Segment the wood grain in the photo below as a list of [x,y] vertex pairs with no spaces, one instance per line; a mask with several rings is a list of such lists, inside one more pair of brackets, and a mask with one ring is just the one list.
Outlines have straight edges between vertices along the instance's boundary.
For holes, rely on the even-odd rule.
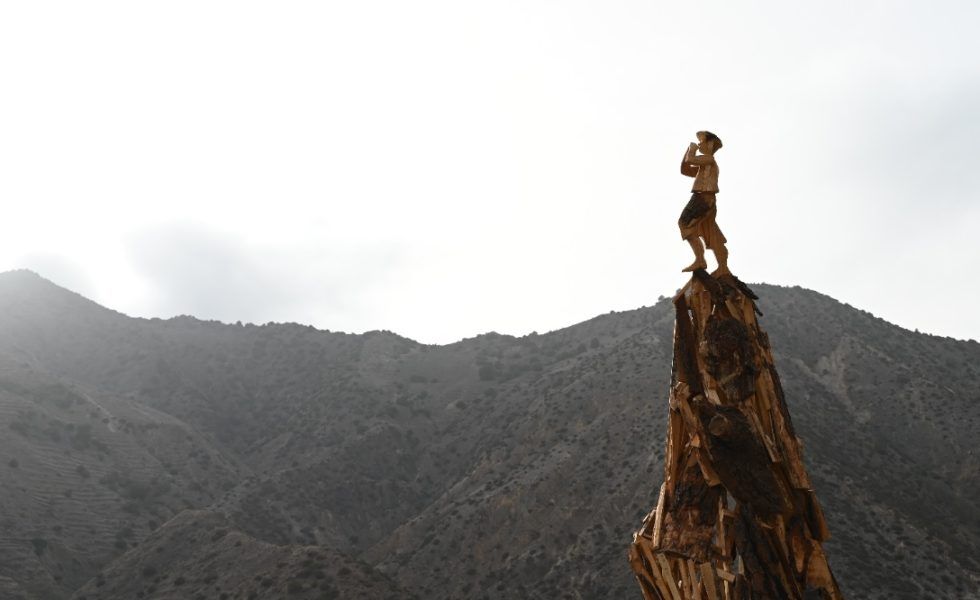
[[662,596],[674,600],[776,598],[794,600],[813,598],[844,599],[821,546],[830,533],[802,460],[802,445],[793,428],[766,334],[757,321],[756,295],[732,274],[697,270],[674,300],[676,318],[664,481],[656,508],[647,516],[630,549],[630,564],[646,597]]

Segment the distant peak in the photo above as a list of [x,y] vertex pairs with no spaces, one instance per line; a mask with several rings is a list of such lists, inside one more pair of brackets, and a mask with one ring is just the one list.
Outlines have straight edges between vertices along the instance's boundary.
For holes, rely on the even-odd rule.
[[9,310],[10,307],[19,303],[36,303],[49,309],[56,307],[96,307],[101,310],[115,313],[80,294],[56,283],[29,269],[16,269],[0,273],[0,310]]
[[28,285],[40,287],[46,287],[51,289],[55,289],[77,295],[78,294],[44,277],[35,271],[24,268],[1,272],[0,275],[0,285]]
[[15,278],[30,279],[48,281],[34,271],[26,268],[20,268],[2,272],[0,272],[0,278]]

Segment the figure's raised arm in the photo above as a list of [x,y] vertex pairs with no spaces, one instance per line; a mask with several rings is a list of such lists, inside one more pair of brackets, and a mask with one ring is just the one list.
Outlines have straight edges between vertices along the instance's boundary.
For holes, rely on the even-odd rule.
[[691,143],[686,151],[681,164],[681,173],[686,176],[691,177],[696,177],[698,170],[696,164],[692,162],[695,157],[695,154],[697,150],[697,144]]
[[688,163],[696,166],[700,166],[707,165],[716,163],[713,156],[707,155],[700,155],[696,156],[693,156]]

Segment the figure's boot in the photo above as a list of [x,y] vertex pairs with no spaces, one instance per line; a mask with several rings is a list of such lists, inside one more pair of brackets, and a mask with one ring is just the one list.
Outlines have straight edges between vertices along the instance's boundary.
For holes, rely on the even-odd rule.
[[682,272],[690,272],[701,269],[707,269],[707,264],[704,257],[704,248],[699,237],[695,236],[692,236],[687,239],[695,255],[695,261],[690,265],[682,270]]

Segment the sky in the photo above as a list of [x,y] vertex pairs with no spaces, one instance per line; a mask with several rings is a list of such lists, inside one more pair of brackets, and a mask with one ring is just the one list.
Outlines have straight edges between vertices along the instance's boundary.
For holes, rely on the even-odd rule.
[[141,317],[193,316],[230,322],[297,322],[348,333],[387,329],[422,342],[444,344],[490,331],[515,335],[556,330],[610,311],[649,306],[684,285],[691,252],[676,228],[692,182],[679,174],[679,160],[697,130],[708,129],[721,136],[718,223],[729,240],[730,268],[744,281],[809,287],[910,329],[961,339],[979,339],[980,201],[980,3],[970,1],[674,2],[602,0],[275,2],[54,2],[0,3],[0,270],[26,268],[115,310]]

